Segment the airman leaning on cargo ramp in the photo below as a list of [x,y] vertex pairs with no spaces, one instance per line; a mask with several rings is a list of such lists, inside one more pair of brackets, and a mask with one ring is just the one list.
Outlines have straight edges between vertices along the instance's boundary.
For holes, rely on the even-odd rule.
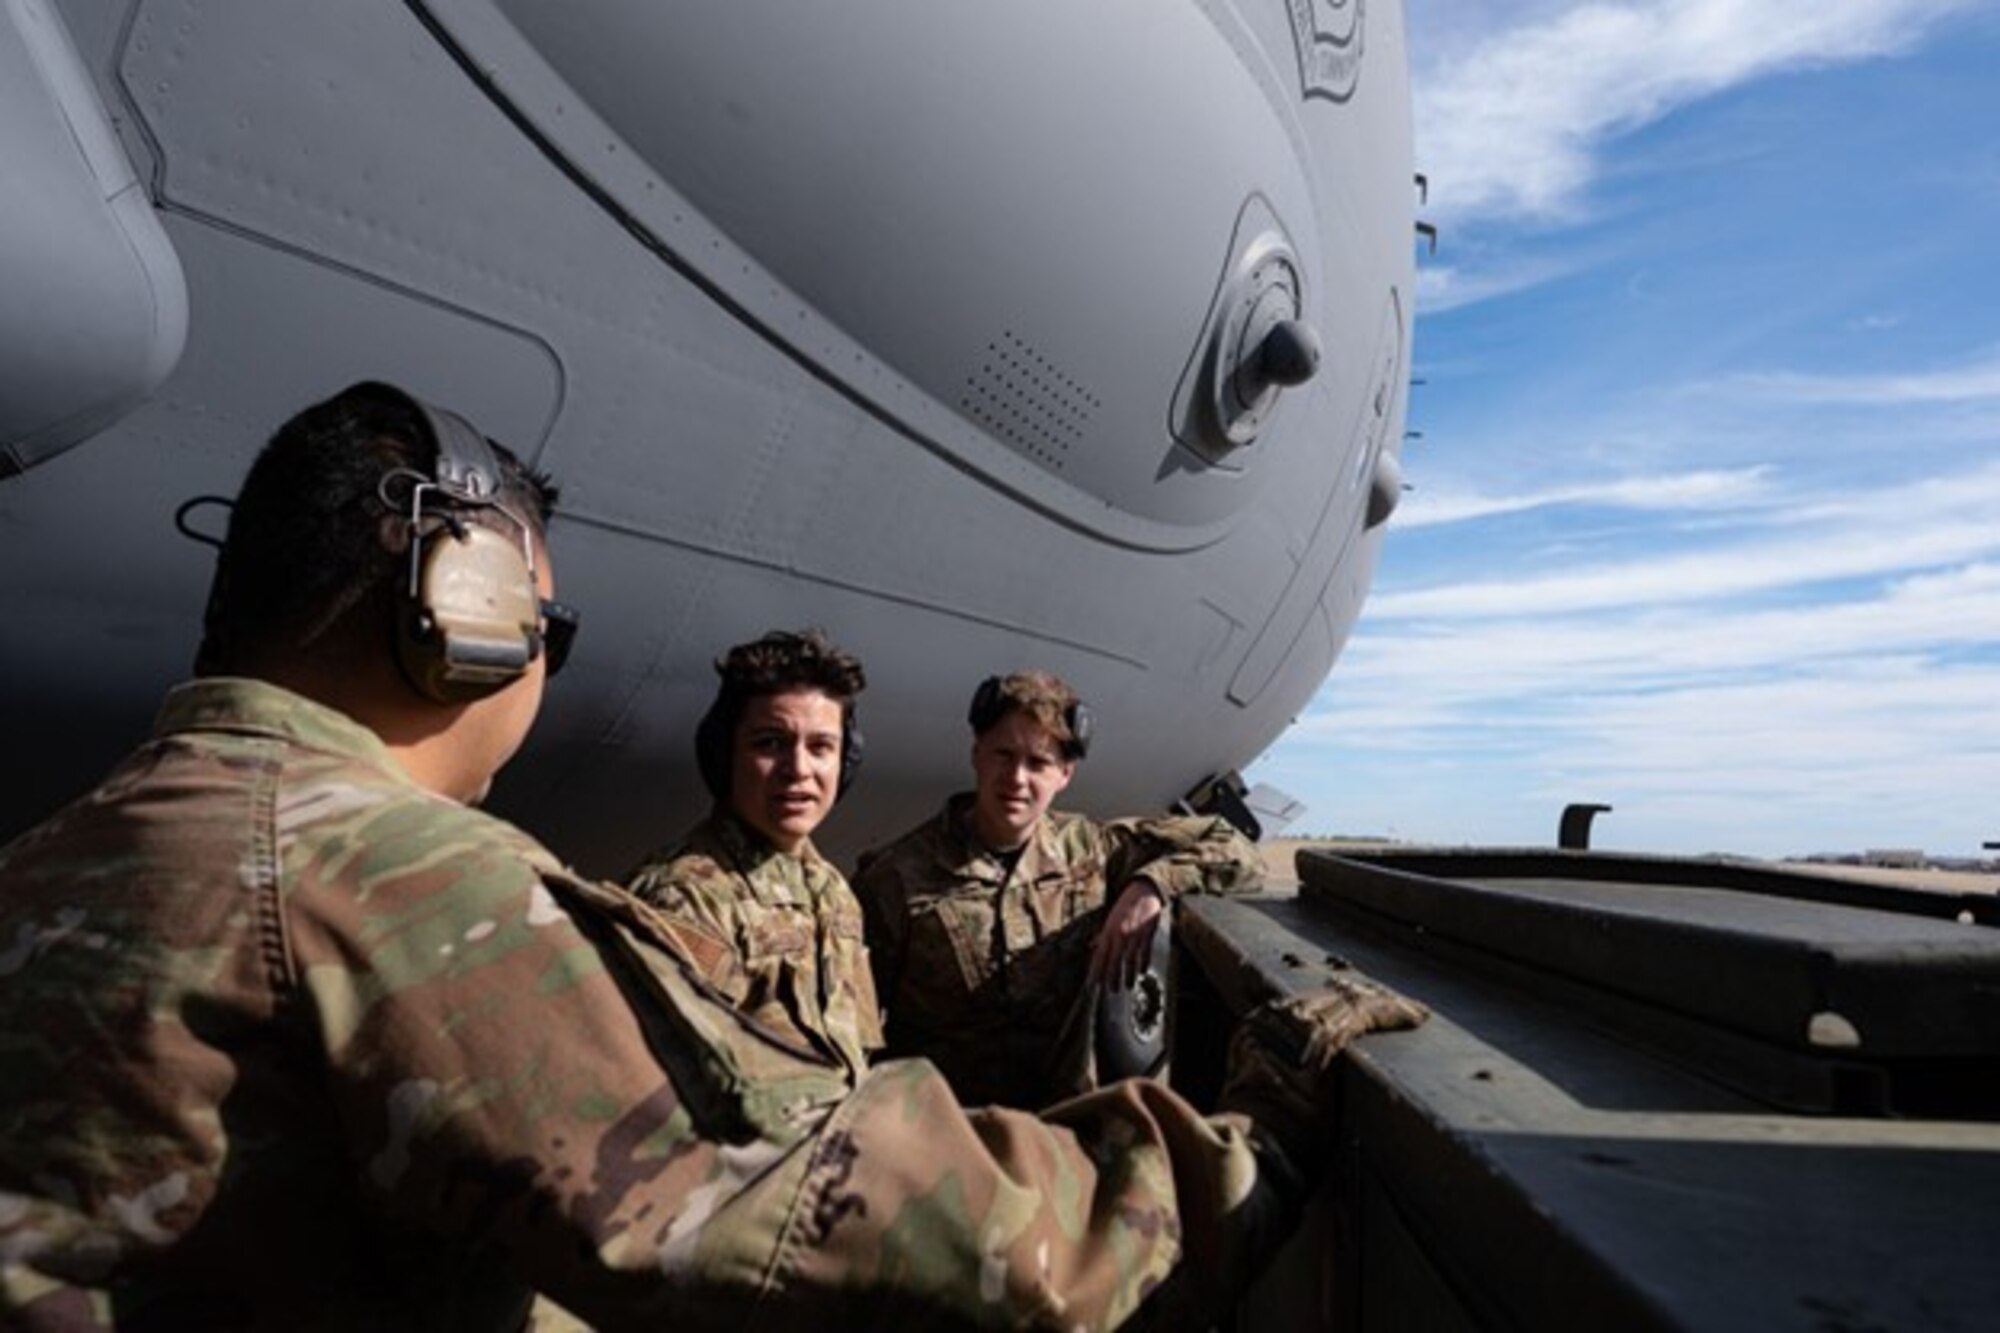
[[1072,687],[1048,672],[1025,671],[983,680],[968,707],[974,790],[952,796],[939,814],[861,859],[854,886],[867,922],[868,950],[886,1017],[887,1052],[934,1061],[964,1102],[1040,1109],[1105,1083],[1094,1036],[1101,991],[1130,987],[1143,967],[1160,915],[1186,893],[1245,893],[1261,886],[1263,861],[1255,845],[1220,817],[1130,818],[1105,823],[1050,808],[1090,751],[1091,715]]
[[927,1064],[894,1062],[846,1090],[841,1069],[780,1050],[694,980],[677,927],[622,891],[575,878],[528,836],[469,807],[527,732],[562,623],[540,538],[547,492],[498,451],[460,478],[470,427],[376,386],[353,390],[294,419],[256,464],[231,519],[198,679],[171,692],[155,732],[98,790],[0,853],[0,1300],[11,1328],[518,1328],[535,1288],[602,1327],[1024,1326],[1103,1328],[1124,1322],[1161,1281],[1174,1289],[1141,1317],[1193,1320],[1225,1298],[1283,1227],[1327,1131],[1323,1075],[1340,1043],[1361,1030],[1416,1021],[1418,1010],[1381,992],[1324,993],[1244,1026],[1224,1115],[1204,1120],[1163,1087],[1133,1082],[1069,1104],[1048,1118],[962,1110]]

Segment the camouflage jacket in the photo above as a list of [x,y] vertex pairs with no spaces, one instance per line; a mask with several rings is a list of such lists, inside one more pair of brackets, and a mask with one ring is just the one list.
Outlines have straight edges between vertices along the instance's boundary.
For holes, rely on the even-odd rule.
[[981,848],[969,825],[971,795],[961,793],[935,818],[860,861],[855,887],[863,906],[878,992],[885,1000],[888,1055],[927,1057],[939,1066],[965,1103],[1041,1107],[1096,1085],[1087,1021],[1079,1021],[1091,951],[1109,901],[1136,877],[1150,880],[1170,899],[1187,892],[1245,892],[1261,884],[1261,857],[1254,846],[1223,819],[1170,817],[1099,823],[1075,814],[1046,814],[1012,867]]
[[718,810],[689,832],[678,846],[653,856],[627,879],[630,890],[668,915],[695,923],[729,948],[699,960],[707,980],[752,1018],[807,1052],[838,1061],[857,1079],[882,1043],[879,1010],[867,956],[860,908],[844,877],[807,842],[799,856],[783,854],[731,814]]
[[100,788],[0,852],[0,1326],[24,1329],[515,1329],[535,1288],[592,1324],[607,1328],[1110,1327],[1129,1319],[1154,1284],[1169,1281],[1141,1321],[1212,1308],[1287,1220],[1286,1172],[1250,1150],[1254,1127],[1235,1115],[1204,1121],[1166,1090],[1136,1082],[1066,1106],[1058,1119],[962,1110],[925,1063],[892,1062],[850,1087],[838,1067],[794,1055],[698,980],[680,927],[621,890],[576,879],[525,833],[415,787],[373,735],[340,715],[266,684],[205,679],[170,694],[156,732]]

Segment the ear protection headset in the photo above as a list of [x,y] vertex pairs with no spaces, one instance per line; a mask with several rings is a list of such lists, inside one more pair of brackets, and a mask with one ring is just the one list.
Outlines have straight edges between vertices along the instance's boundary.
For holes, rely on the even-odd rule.
[[[396,640],[399,662],[412,684],[427,697],[442,703],[464,703],[491,695],[522,676],[543,647],[541,604],[536,583],[532,534],[524,521],[498,502],[501,474],[498,461],[484,437],[459,414],[439,409],[389,384],[369,383],[361,390],[414,411],[428,435],[435,457],[430,477],[403,471],[384,478],[381,498],[393,509],[407,509],[409,551],[408,577],[400,582]],[[502,531],[484,522],[466,522],[464,515],[476,509],[496,516],[514,531]],[[412,482],[407,501],[391,496],[389,482],[399,475]]]
[[[733,768],[734,733],[748,699],[726,687],[712,703],[698,723],[695,738],[697,766],[705,787],[716,802],[726,805],[730,799]],[[865,750],[865,741],[858,724],[858,712],[851,700],[843,706],[842,748],[835,800],[847,794],[859,770]]]
[[[1000,720],[1006,710],[1006,702],[1002,695],[1002,678],[996,674],[984,679],[975,692],[968,709],[967,719],[976,736],[983,733]],[[1093,727],[1091,710],[1080,700],[1076,700],[1064,712],[1064,723],[1071,736],[1060,745],[1063,758],[1075,761],[1087,758]]]

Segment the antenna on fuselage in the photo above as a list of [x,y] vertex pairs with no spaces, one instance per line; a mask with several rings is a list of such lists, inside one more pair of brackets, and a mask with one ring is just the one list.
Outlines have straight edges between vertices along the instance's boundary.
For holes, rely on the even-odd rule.
[[[1438,246],[1438,229],[1434,224],[1419,220],[1415,224],[1415,232],[1427,240],[1429,253],[1435,256]],[[1415,173],[1414,178],[1418,191],[1418,207],[1428,206],[1428,177],[1423,173]]]

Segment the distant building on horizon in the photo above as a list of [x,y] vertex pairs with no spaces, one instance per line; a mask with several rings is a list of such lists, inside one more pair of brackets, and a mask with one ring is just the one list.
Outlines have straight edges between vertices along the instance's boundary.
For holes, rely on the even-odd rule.
[[1893,869],[1923,869],[1929,864],[1925,853],[1920,849],[1870,849],[1862,852],[1861,863],[1865,865]]

